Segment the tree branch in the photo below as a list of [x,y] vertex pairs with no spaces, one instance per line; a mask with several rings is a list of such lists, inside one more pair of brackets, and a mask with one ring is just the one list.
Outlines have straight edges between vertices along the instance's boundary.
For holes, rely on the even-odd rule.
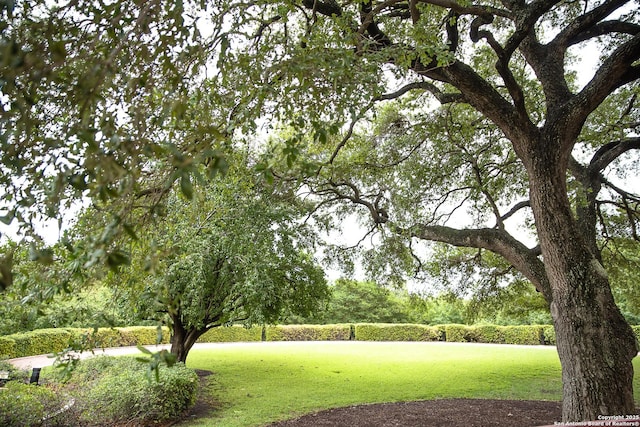
[[626,34],[633,35],[640,32],[640,26],[636,24],[620,21],[608,21],[599,23],[588,28],[573,37],[570,38],[565,42],[568,47],[591,39],[610,34]]
[[617,48],[604,62],[593,78],[573,100],[571,104],[574,108],[574,116],[570,119],[578,124],[584,123],[584,119],[603,102],[606,97],[621,86],[634,80],[640,79],[640,67],[632,65],[640,58],[640,31],[628,41]]
[[509,1],[508,7],[510,7],[513,14],[516,18],[514,20],[516,28],[505,44],[504,50],[505,57],[510,58],[511,56],[521,44],[524,39],[531,34],[540,17],[551,9],[557,2],[556,0],[538,0],[527,4],[523,1]]
[[452,10],[453,11],[461,15],[487,16],[492,15],[507,18],[511,18],[513,17],[510,11],[486,5],[475,5],[473,4],[466,6],[452,0],[416,0],[416,3],[422,3],[429,4]]
[[441,226],[418,224],[406,229],[399,228],[390,223],[389,225],[394,232],[424,240],[435,241],[461,247],[470,247],[488,250],[501,256],[511,264],[534,284],[537,290],[541,292],[549,304],[552,300],[551,289],[545,270],[543,262],[538,258],[538,250],[528,248],[505,231],[496,229],[468,229],[462,230]]
[[[596,33],[611,25],[610,23],[598,23],[616,10],[628,3],[628,0],[608,0],[603,3],[589,12],[579,16],[566,26],[556,37],[552,43],[557,44],[565,47],[583,40],[593,37],[587,35],[595,30]],[[610,32],[610,29],[605,32]]]
[[322,15],[329,16],[342,16],[342,10],[339,4],[334,0],[302,0],[303,6],[309,9],[311,9]]
[[[456,61],[439,71],[447,77],[449,83],[453,85],[464,94],[466,101],[499,127],[510,141],[530,140],[531,136],[539,132],[530,120],[527,115],[523,115],[486,80],[479,75],[468,65],[460,61]],[[426,77],[433,77],[430,72],[425,72]]]
[[530,201],[526,200],[524,201],[519,202],[512,207],[508,212],[501,216],[501,220],[504,221],[506,220],[519,211],[524,208],[529,207],[530,207]]
[[[356,185],[346,181],[337,183],[333,181],[328,181],[332,188],[329,190],[341,198],[352,202],[353,203],[366,207],[369,211],[375,223],[378,224],[386,223],[388,220],[388,214],[384,208],[379,206],[382,195],[380,194],[376,195],[376,199],[373,203],[366,200],[362,195]],[[343,193],[339,191],[339,187],[347,187],[351,192],[351,194]]]
[[629,151],[640,149],[640,137],[635,137],[611,142],[599,148],[594,155],[589,164],[589,170],[595,172],[601,172],[620,156]]
[[[374,16],[380,12],[380,11],[389,6],[399,2],[401,0],[388,0],[380,4],[374,8],[372,6],[372,0],[366,0],[361,3],[361,23],[358,33],[362,37],[366,32],[377,47],[385,47],[391,45],[391,41],[387,35],[382,31],[374,20]],[[363,50],[359,46],[358,51]]]
[[394,92],[381,95],[374,99],[377,101],[390,100],[398,98],[413,90],[425,90],[431,93],[439,102],[443,104],[457,102],[464,102],[464,95],[461,93],[443,93],[437,86],[430,82],[424,81],[419,82],[413,82],[406,85]]

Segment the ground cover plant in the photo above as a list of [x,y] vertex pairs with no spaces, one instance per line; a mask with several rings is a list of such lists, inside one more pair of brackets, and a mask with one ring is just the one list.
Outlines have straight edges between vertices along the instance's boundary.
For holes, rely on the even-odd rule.
[[431,342],[288,342],[284,343],[252,343],[225,345],[213,350],[193,349],[186,364],[191,368],[213,371],[205,393],[219,402],[219,407],[206,417],[181,423],[180,426],[255,426],[323,409],[365,403],[424,400],[455,397],[504,399],[561,400],[562,390],[560,365],[555,348]]
[[98,356],[81,361],[70,373],[54,367],[45,368],[41,373],[39,386],[27,384],[25,379],[13,372],[5,390],[0,393],[0,425],[9,427],[40,426],[51,427],[74,426],[123,426],[128,425],[141,427],[153,425],[158,426],[178,418],[195,403],[198,384],[197,374],[179,362],[170,368],[161,365],[156,372],[149,369],[149,364],[130,357]]
[[81,362],[71,374],[71,378],[66,387],[76,399],[76,403],[72,409],[73,422],[77,425],[133,425],[144,426],[165,422],[178,416],[195,402],[198,382],[197,375],[182,364],[177,364],[169,368],[161,365],[156,373],[149,370],[149,365],[131,357],[117,357],[99,356]]

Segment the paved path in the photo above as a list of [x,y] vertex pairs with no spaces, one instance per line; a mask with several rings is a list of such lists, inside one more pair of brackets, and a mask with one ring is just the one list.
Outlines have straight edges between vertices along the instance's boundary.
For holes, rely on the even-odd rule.
[[[8,361],[16,367],[22,369],[39,368],[53,365],[56,359],[52,354],[47,355],[41,355],[9,359]],[[100,349],[94,349],[93,352],[89,351],[84,352],[79,355],[80,359],[91,357],[97,355],[117,355],[142,354],[135,345],[130,347],[123,347]],[[154,345],[145,347],[152,351],[159,351],[163,349],[169,349],[170,345]]]
[[[51,353],[47,355],[40,355],[9,359],[7,361],[16,367],[22,369],[40,368],[53,365],[56,359]],[[99,355],[112,355],[116,356],[125,355],[143,355],[136,346],[124,346],[126,347],[101,348],[97,348],[92,351],[85,351],[78,356],[82,359]],[[285,344],[285,342],[231,342],[227,343],[196,343],[191,349],[212,349],[233,346],[270,345]],[[145,345],[144,347],[152,352],[156,352],[164,349],[169,350],[171,344],[164,344],[160,345]]]

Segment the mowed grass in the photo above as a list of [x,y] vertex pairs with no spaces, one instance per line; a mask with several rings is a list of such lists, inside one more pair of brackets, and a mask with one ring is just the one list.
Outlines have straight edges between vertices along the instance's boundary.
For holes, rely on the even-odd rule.
[[448,398],[475,398],[561,400],[561,370],[556,350],[552,347],[530,347],[520,346],[446,343],[386,342],[285,342],[281,343],[255,343],[220,345],[210,349],[193,349],[187,361],[188,367],[213,371],[207,393],[221,406],[208,418],[179,424],[183,426],[260,426],[266,423],[328,408],[356,404]]

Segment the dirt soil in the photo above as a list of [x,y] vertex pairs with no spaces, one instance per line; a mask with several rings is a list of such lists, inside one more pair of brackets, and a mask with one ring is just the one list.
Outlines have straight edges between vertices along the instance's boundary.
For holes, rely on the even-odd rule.
[[[346,427],[527,427],[553,425],[561,420],[561,402],[502,400],[461,399],[443,399],[426,401],[361,405],[327,410],[302,416],[291,420],[269,424],[268,427],[321,427],[325,426]],[[182,421],[193,420],[211,413],[216,409],[215,402],[205,401],[198,399],[197,403],[182,417]],[[203,386],[211,372],[206,371],[197,371]],[[180,421],[172,425],[181,425]]]
[[333,409],[303,416],[293,420],[270,424],[269,427],[303,427],[336,426],[361,427],[390,427],[394,426],[411,427],[528,427],[546,425],[553,425],[561,419],[561,403],[557,402],[495,400],[463,399],[443,399],[441,400],[364,405]]

